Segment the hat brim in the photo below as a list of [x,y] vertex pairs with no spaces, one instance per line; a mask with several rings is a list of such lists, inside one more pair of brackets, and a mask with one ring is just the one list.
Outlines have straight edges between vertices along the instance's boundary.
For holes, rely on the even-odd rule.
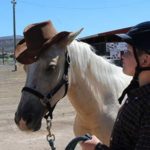
[[67,36],[68,36],[70,32],[64,31],[63,32],[57,33],[53,38],[46,41],[45,41],[40,49],[33,50],[32,48],[32,50],[28,49],[26,44],[25,39],[23,39],[18,43],[16,47],[15,54],[16,60],[22,64],[31,64],[37,61],[39,57],[42,53],[45,50],[52,45],[56,43],[58,43]]
[[[131,44],[133,43],[132,39],[129,35],[125,34],[115,34],[114,37],[116,37],[116,42],[125,42]],[[117,39],[118,39],[118,40],[117,41]]]
[[15,57],[18,62],[24,64],[30,64],[36,61],[38,57],[37,58],[39,51],[40,50],[33,50],[31,51],[27,48],[26,43],[24,39],[22,39],[17,45],[15,51]]
[[27,48],[27,46],[25,40],[26,39],[22,39],[17,45],[15,51],[15,57],[18,62],[22,64],[29,65],[27,64],[31,64],[37,61],[43,50],[50,46],[50,44],[51,46],[53,42],[52,41],[54,40],[50,39],[48,40],[43,43],[42,47],[41,47],[38,49],[31,49]]

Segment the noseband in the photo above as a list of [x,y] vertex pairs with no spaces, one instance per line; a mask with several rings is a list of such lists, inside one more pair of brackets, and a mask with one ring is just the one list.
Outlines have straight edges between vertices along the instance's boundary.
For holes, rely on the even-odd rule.
[[64,73],[62,78],[58,84],[52,89],[50,91],[47,95],[44,95],[38,91],[35,90],[29,87],[23,87],[22,92],[25,91],[34,95],[38,97],[43,105],[47,107],[48,111],[48,114],[47,114],[43,117],[48,118],[49,115],[52,120],[53,115],[52,117],[52,113],[56,105],[56,104],[52,107],[51,108],[50,101],[53,97],[60,89],[64,84],[65,86],[65,91],[63,97],[62,95],[62,99],[67,93],[68,89],[68,70],[70,63],[70,59],[67,52],[65,54],[65,58]]

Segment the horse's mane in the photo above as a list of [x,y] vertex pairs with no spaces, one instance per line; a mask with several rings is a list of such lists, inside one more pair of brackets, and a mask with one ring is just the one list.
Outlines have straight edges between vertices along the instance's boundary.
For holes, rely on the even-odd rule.
[[[93,47],[88,44],[83,42],[79,42],[74,40],[68,47],[68,52],[70,57],[71,63],[70,67],[72,75],[71,74],[73,81],[76,80],[77,76],[77,74],[80,74],[81,75],[83,79],[87,80],[91,89],[94,92],[98,92],[103,90],[103,94],[104,93],[106,88],[113,91],[110,91],[118,94],[119,89],[122,89],[122,87],[126,81],[130,79],[122,72],[122,68],[117,66],[116,65],[111,63],[107,60],[101,56],[96,55],[92,50],[93,50]],[[107,88],[106,86],[107,84]]]

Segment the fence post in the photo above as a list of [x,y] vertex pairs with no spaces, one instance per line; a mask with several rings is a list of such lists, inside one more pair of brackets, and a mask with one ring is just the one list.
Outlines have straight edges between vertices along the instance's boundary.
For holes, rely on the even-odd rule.
[[4,48],[2,48],[2,62],[4,66]]

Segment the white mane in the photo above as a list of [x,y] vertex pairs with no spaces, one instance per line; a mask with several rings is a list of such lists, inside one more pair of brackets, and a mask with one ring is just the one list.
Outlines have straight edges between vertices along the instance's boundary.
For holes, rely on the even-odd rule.
[[[93,93],[95,93],[95,96],[99,96],[99,98],[103,99],[107,99],[109,100],[111,98],[112,100],[112,96],[119,97],[122,91],[118,90],[124,88],[122,87],[126,81],[127,77],[126,75],[122,73],[122,68],[110,63],[104,58],[95,54],[92,50],[92,47],[89,45],[85,43],[76,41],[73,41],[71,45],[68,47],[69,51],[68,50],[71,62],[70,64],[71,76],[71,82],[75,82],[80,78],[77,74],[83,77],[80,77],[87,82],[89,86]],[[108,91],[110,90],[110,95],[108,95]],[[101,93],[99,91],[104,94],[98,95]],[[106,88],[107,90],[106,94],[105,95]],[[106,98],[106,96],[109,97],[109,99],[108,98]],[[120,93],[117,92],[120,91]],[[112,92],[113,94],[113,95],[111,94]],[[107,84],[107,88],[106,86]]]

